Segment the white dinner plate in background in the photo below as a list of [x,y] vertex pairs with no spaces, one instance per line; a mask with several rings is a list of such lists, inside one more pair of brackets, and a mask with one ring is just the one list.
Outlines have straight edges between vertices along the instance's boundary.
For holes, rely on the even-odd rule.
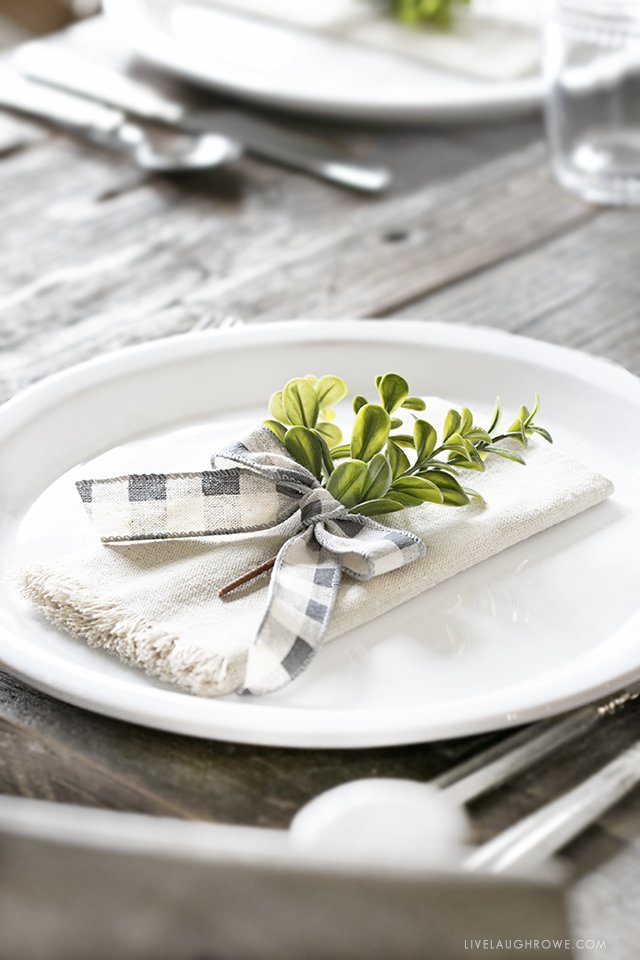
[[0,568],[7,569],[22,558],[45,559],[91,544],[94,536],[72,482],[80,476],[206,469],[211,453],[265,414],[267,397],[293,376],[314,372],[345,377],[352,395],[370,393],[375,376],[389,370],[404,374],[415,394],[443,396],[488,418],[497,392],[510,412],[539,392],[543,401],[539,421],[551,430],[558,449],[595,467],[614,481],[617,490],[610,500],[512,547],[326,645],[304,674],[273,697],[204,699],[182,693],[51,626],[42,616],[17,600],[7,583],[0,584],[0,660],[36,687],[73,704],[122,719],[180,733],[258,744],[303,747],[364,747],[409,743],[482,732],[548,716],[599,697],[640,675],[640,454],[634,440],[640,415],[640,382],[619,366],[584,354],[500,332],[460,326],[391,321],[285,323],[177,336],[109,354],[44,380],[0,408]]
[[537,77],[498,82],[472,78],[359,45],[247,17],[205,4],[188,4],[183,0],[104,0],[105,12],[127,44],[138,54],[162,68],[198,84],[262,104],[303,113],[356,120],[395,122],[476,120],[514,116],[538,109],[542,99],[542,79]]

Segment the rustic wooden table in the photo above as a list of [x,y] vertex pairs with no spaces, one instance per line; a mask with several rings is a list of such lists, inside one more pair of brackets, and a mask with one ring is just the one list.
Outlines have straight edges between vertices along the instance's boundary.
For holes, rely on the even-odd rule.
[[[115,347],[236,322],[251,324],[291,318],[396,317],[493,326],[608,357],[640,374],[640,212],[620,209],[594,209],[560,191],[550,175],[538,118],[437,129],[382,129],[321,126],[321,132],[356,158],[391,166],[395,184],[385,197],[374,199],[334,189],[309,178],[246,158],[229,171],[174,179],[142,175],[125,160],[4,113],[0,115],[0,339],[0,400],[49,374]],[[176,817],[284,828],[302,804],[329,787],[360,777],[393,776],[425,781],[502,735],[491,735],[392,749],[341,751],[254,748],[172,735],[101,717],[44,696],[6,672],[0,674],[0,793]],[[639,955],[640,789],[561,853],[574,872],[570,898],[576,936],[605,939],[610,960],[631,960]],[[471,806],[478,839],[485,839],[564,791],[640,736],[640,703],[632,703],[589,736]]]

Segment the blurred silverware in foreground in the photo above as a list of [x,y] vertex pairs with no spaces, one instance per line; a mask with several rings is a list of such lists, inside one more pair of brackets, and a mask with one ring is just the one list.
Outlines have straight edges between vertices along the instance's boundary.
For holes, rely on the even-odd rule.
[[12,60],[19,71],[30,78],[118,108],[145,119],[159,122],[190,133],[216,132],[241,143],[247,152],[270,161],[304,171],[327,181],[364,192],[380,192],[390,184],[391,176],[387,169],[357,163],[345,154],[330,147],[320,139],[291,131],[273,123],[231,110],[189,112],[182,104],[161,95],[146,85],[115,70],[40,41],[34,41],[18,48]]

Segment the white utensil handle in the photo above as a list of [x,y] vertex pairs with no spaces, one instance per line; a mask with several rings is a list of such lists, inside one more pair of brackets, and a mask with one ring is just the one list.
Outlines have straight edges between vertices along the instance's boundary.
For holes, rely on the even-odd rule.
[[601,770],[571,791],[515,825],[481,847],[466,860],[464,866],[466,870],[495,873],[520,872],[538,865],[576,836],[640,782],[640,741]]
[[464,804],[493,789],[552,753],[572,740],[582,736],[596,723],[615,713],[640,695],[640,689],[637,683],[593,703],[553,719],[534,724],[452,768],[431,781],[431,785],[446,791],[448,799],[459,804]]
[[18,71],[27,77],[104,103],[113,104],[144,118],[175,124],[182,122],[184,111],[180,105],[156,94],[146,86],[112,69],[91,61],[88,57],[79,57],[66,50],[56,48],[51,42],[33,41],[20,47],[13,56],[13,61]]
[[75,96],[56,91],[25,79],[7,70],[0,73],[0,105],[23,112],[35,117],[47,120],[86,134],[112,135],[116,133],[126,120],[121,112]]

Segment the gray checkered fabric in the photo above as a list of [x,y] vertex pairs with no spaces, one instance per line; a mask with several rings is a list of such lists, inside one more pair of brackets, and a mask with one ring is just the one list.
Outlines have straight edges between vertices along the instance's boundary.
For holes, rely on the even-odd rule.
[[266,426],[262,426],[212,459],[212,470],[196,473],[133,475],[107,479],[79,481],[76,485],[91,520],[103,542],[164,539],[251,532],[271,528],[292,516],[299,508],[303,495],[318,484],[314,476],[290,457],[283,445]]
[[77,482],[77,487],[89,516],[103,543],[243,533],[273,528],[299,511],[301,532],[288,540],[280,550],[273,570],[265,611],[250,651],[242,693],[265,694],[281,688],[305,669],[323,642],[332,615],[342,571],[361,581],[397,569],[425,555],[425,545],[416,535],[390,529],[366,517],[352,515],[321,486],[315,477],[290,456],[286,449],[268,428],[262,425],[211,459],[213,470],[197,473],[139,475]]

